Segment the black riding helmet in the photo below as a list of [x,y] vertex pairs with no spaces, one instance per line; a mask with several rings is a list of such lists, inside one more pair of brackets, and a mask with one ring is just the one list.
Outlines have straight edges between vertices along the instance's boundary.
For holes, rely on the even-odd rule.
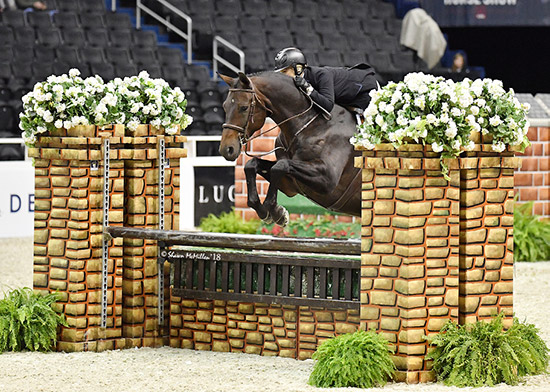
[[292,47],[281,50],[275,57],[275,72],[278,72],[284,69],[292,66],[297,75],[299,73],[296,68],[296,65],[301,65],[304,67],[308,64],[305,55],[299,49]]

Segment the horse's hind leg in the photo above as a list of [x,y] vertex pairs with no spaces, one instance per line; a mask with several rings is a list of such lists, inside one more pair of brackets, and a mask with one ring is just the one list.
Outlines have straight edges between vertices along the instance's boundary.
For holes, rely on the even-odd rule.
[[255,210],[260,219],[267,223],[272,223],[272,220],[268,210],[261,202],[257,190],[256,175],[259,174],[267,180],[270,181],[270,171],[275,162],[253,158],[245,164],[244,170],[246,178],[248,194],[248,206]]

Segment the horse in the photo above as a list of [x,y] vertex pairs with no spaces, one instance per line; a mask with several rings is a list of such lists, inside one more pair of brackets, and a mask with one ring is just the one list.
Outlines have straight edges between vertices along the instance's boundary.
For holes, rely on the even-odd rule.
[[[356,130],[356,118],[350,111],[336,104],[330,114],[319,111],[310,97],[296,87],[292,78],[270,70],[256,74],[246,75],[242,72],[235,78],[219,75],[229,86],[228,94],[223,104],[225,115],[219,152],[227,161],[235,161],[248,142],[264,133],[254,134],[262,128],[267,117],[271,118],[280,129],[274,148],[276,161],[263,159],[259,156],[253,156],[244,167],[248,193],[247,203],[264,222],[286,226],[289,221],[288,211],[277,203],[278,189],[290,197],[300,194],[329,210],[355,216],[361,216],[361,171],[354,166],[354,157],[360,155],[349,142]],[[263,205],[258,195],[256,181],[257,173],[270,183]]]

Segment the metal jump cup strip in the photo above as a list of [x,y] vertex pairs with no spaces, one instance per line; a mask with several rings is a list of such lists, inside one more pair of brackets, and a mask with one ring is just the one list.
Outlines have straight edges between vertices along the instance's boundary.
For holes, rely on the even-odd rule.
[[[168,166],[166,162],[166,154],[165,141],[163,138],[159,138],[158,143],[158,159],[159,181],[159,188],[158,199],[159,207],[158,216],[159,220],[158,229],[163,231],[165,227],[165,168]],[[161,247],[159,243],[158,250],[158,322],[161,326],[165,324],[164,305],[165,300],[164,295],[164,258],[161,254]]]
[[[101,327],[106,329],[107,323],[107,301],[108,279],[108,259],[109,239],[104,235],[102,246],[102,286],[101,309]],[[103,226],[107,227],[109,223],[109,206],[110,202],[109,191],[110,151],[110,142],[108,138],[105,138],[103,142],[104,163],[103,182]]]

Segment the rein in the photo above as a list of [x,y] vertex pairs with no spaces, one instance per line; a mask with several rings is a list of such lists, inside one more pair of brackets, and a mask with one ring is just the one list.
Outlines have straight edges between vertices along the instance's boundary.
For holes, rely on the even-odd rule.
[[236,131],[240,134],[239,139],[241,145],[245,146],[245,154],[250,157],[262,157],[270,154],[280,149],[288,151],[295,141],[298,135],[312,123],[319,115],[318,113],[313,117],[296,132],[288,147],[276,147],[268,152],[257,154],[252,154],[248,153],[247,148],[249,142],[267,133],[285,123],[294,119],[302,116],[312,109],[314,102],[308,95],[310,102],[310,106],[305,110],[278,123],[266,130],[254,135],[247,137],[247,133],[250,122],[253,122],[253,117],[256,105],[257,104],[268,113],[273,114],[273,111],[266,107],[264,103],[258,98],[257,93],[254,88],[247,89],[237,88],[230,88],[228,93],[235,92],[242,92],[249,93],[253,95],[252,101],[250,105],[249,113],[244,128],[233,124],[227,123],[222,124],[222,128],[228,128]]

